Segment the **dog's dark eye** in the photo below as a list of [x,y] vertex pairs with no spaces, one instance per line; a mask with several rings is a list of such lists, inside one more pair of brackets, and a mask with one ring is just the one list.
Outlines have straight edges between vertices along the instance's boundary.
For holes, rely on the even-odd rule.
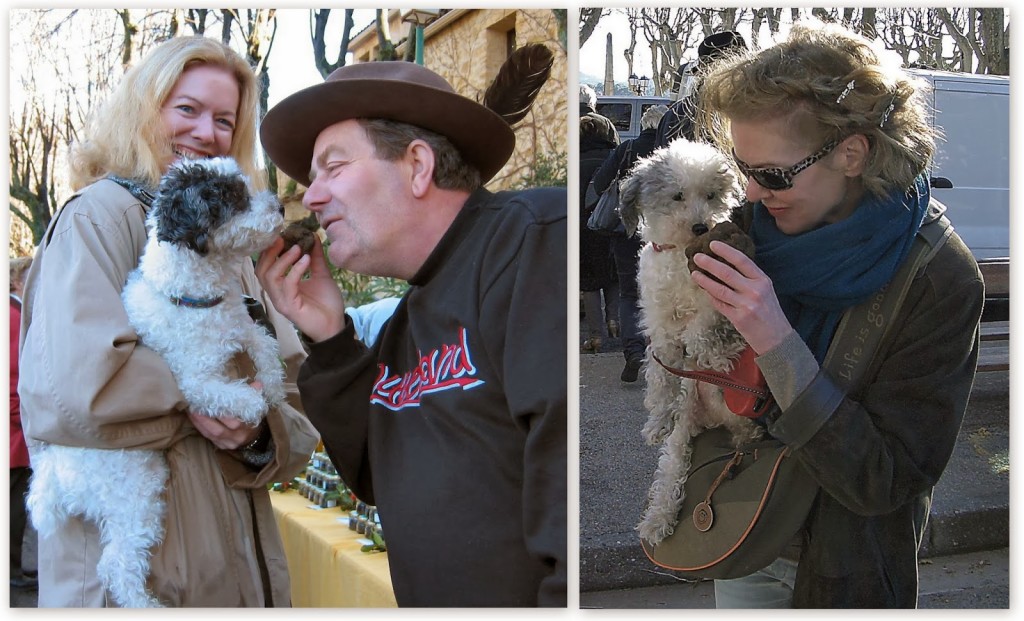
[[679,201],[683,200],[683,194],[682,192],[678,192],[671,198],[675,201]]
[[717,194],[715,192],[711,192],[707,194],[706,198],[709,200],[713,200],[716,198]]

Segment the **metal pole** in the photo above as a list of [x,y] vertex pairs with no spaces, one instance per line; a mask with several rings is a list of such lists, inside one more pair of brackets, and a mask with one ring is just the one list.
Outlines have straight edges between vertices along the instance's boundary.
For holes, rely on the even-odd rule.
[[424,40],[424,26],[417,24],[415,28],[415,43],[416,47],[415,54],[415,61],[419,66],[424,64],[423,52]]

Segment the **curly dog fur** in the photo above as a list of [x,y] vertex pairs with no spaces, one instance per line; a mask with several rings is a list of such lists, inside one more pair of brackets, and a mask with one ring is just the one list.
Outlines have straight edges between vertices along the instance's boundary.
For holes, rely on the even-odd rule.
[[[251,320],[244,306],[239,278],[239,264],[270,244],[283,226],[281,207],[271,192],[255,192],[234,161],[228,158],[176,162],[162,179],[160,189],[147,218],[148,240],[139,265],[130,275],[122,293],[127,319],[136,330],[142,345],[159,353],[166,361],[192,411],[212,417],[233,416],[257,426],[270,407],[284,401],[284,376],[275,339]],[[46,445],[33,455],[34,476],[28,501],[34,525],[43,537],[57,532],[69,516],[78,515],[97,524],[103,549],[97,565],[97,575],[116,604],[123,607],[157,607],[161,605],[147,588],[151,549],[163,540],[164,492],[169,475],[165,457],[161,451],[134,449],[115,450]],[[229,359],[244,350],[254,362],[263,393],[253,390],[245,380],[232,380],[225,374]]]
[[690,464],[692,437],[704,429],[725,425],[738,443],[759,437],[759,428],[749,419],[735,415],[726,407],[721,389],[715,385],[677,377],[653,360],[654,354],[668,366],[690,370],[710,370],[728,372],[747,344],[733,326],[711,306],[709,296],[692,280],[683,249],[698,235],[729,219],[742,194],[739,181],[726,156],[710,145],[679,139],[641,159],[623,183],[620,194],[621,215],[629,235],[639,229],[644,245],[639,256],[638,273],[640,322],[648,341],[644,365],[646,384],[644,404],[650,415],[641,433],[649,444],[662,444],[657,468],[648,496],[648,504],[637,529],[644,539],[655,545],[673,532],[684,497],[683,487]]

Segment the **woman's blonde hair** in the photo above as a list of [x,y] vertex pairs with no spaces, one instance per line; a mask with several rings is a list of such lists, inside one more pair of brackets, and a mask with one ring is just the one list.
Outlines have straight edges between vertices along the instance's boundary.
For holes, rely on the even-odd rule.
[[210,65],[225,69],[235,77],[239,87],[239,106],[229,155],[238,161],[240,168],[261,189],[266,183],[256,164],[256,126],[258,114],[259,92],[255,75],[245,60],[230,48],[215,40],[199,36],[173,38],[155,47],[135,66],[128,71],[106,102],[92,114],[82,139],[72,147],[70,162],[72,188],[77,190],[109,174],[136,180],[155,187],[164,171],[164,163],[172,157],[172,146],[165,133],[161,115],[162,105],[185,70],[197,65]]
[[756,121],[786,118],[793,135],[814,150],[831,140],[840,140],[857,133],[866,136],[871,146],[862,179],[868,192],[881,197],[896,189],[906,190],[931,163],[938,133],[930,126],[925,96],[929,88],[926,81],[915,78],[901,67],[898,55],[879,49],[864,38],[840,26],[807,19],[794,25],[785,41],[758,52],[742,52],[713,64],[700,89],[700,128],[727,151],[732,147],[727,120]]

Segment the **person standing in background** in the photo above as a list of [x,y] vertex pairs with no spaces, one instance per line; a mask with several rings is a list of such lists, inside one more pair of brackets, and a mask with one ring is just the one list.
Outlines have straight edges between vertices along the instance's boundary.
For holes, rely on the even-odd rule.
[[15,588],[37,588],[37,581],[34,570],[28,571],[24,570],[23,545],[27,522],[25,498],[32,473],[29,456],[21,424],[20,413],[20,402],[17,390],[19,370],[18,359],[18,348],[21,312],[21,302],[24,289],[24,277],[32,262],[32,257],[18,257],[10,260],[10,325],[9,338],[10,356],[9,360],[10,386],[10,572],[10,587]]
[[[637,271],[641,241],[638,233],[628,238],[624,233],[612,235],[610,242],[618,278],[619,292],[619,314],[625,362],[620,378],[623,382],[635,382],[642,364],[646,347],[646,340],[639,326],[639,311]],[[593,176],[594,189],[600,194],[605,191],[616,178],[625,179],[638,159],[649,156],[654,150],[659,123],[669,109],[663,105],[656,105],[647,109],[641,119],[641,132],[636,138],[623,142],[612,152]]]
[[586,205],[586,190],[593,174],[610,153],[619,145],[619,137],[611,121],[596,112],[596,92],[588,85],[581,85],[579,91],[580,169],[580,289],[582,293],[585,318],[581,326],[584,337],[582,348],[584,352],[599,353],[604,336],[617,337],[619,333],[618,301],[619,297],[618,284],[609,237],[590,230],[586,223],[595,205]]

